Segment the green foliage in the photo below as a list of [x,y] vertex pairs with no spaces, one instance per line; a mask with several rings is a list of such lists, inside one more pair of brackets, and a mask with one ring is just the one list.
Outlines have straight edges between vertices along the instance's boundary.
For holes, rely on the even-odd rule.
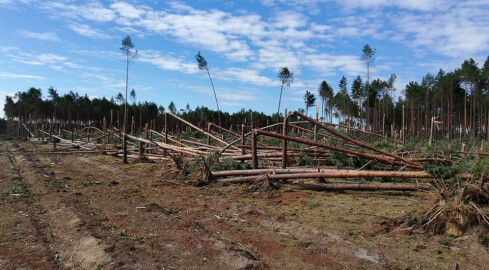
[[184,162],[184,167],[183,165],[184,170],[188,173],[196,172],[200,170],[204,167],[203,160],[205,160],[205,164],[209,167],[210,171],[238,170],[242,170],[250,168],[248,163],[241,163],[231,158],[225,158],[221,161],[219,157],[219,151],[215,151],[209,154],[204,157],[200,156],[195,157],[192,161],[188,161]]
[[265,136],[267,137],[263,137],[262,143],[272,146],[276,146],[279,145],[279,144],[281,140],[273,137],[271,137]]
[[310,160],[309,156],[305,153],[302,153],[301,155],[295,158],[296,162],[297,162],[297,166],[304,166],[310,164]]
[[177,137],[181,138],[188,139],[192,138],[201,139],[205,137],[203,133],[198,131],[192,131],[185,132],[177,134]]
[[7,122],[4,118],[0,118],[0,134],[3,134],[7,132]]
[[198,68],[201,70],[206,70],[208,69],[208,65],[207,62],[203,56],[202,56],[200,52],[197,52],[199,53],[195,56],[196,62],[197,60]]
[[349,166],[349,161],[350,157],[349,157],[344,153],[336,151],[331,151],[329,160],[331,161],[333,165],[339,168],[343,168],[347,166]]
[[307,116],[308,109],[313,106],[316,100],[316,98],[314,94],[309,91],[306,91],[304,96],[304,100],[306,109],[306,114]]
[[217,163],[210,169],[213,171],[233,170],[242,170],[250,168],[248,163],[241,163],[231,158],[224,158],[222,162],[218,163]]
[[447,179],[445,180],[453,179],[460,171],[458,166],[447,166],[432,164],[425,163],[424,165],[423,163],[423,169],[428,173],[439,179]]
[[289,71],[290,70],[286,67],[284,67],[280,69],[278,76],[282,84],[282,86],[285,85],[290,86],[290,85],[293,81],[294,80],[293,73]]
[[387,151],[391,152],[397,149],[396,145],[390,143],[383,140],[378,140],[380,141],[376,141],[373,145],[373,147]]
[[489,173],[489,157],[485,157],[485,158],[480,159],[476,162],[472,168],[471,172],[474,176],[475,177],[473,178],[477,180],[481,178],[484,173],[485,178],[486,177],[488,177]]
[[[340,152],[336,151],[330,151],[329,154],[329,160],[331,164],[339,168],[350,167],[360,168],[366,164],[366,161],[357,157],[353,157],[349,156],[345,153]],[[334,146],[345,147],[342,142],[340,142],[336,140],[330,139],[326,139],[327,144]]]

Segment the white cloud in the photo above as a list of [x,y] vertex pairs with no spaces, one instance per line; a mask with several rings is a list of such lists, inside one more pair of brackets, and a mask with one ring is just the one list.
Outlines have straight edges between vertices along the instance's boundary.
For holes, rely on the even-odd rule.
[[272,6],[285,5],[299,7],[308,7],[309,9],[316,8],[322,4],[335,3],[348,9],[357,8],[367,9],[389,7],[396,7],[402,9],[422,11],[427,11],[447,9],[456,0],[428,0],[430,1],[422,0],[351,0],[347,1],[341,0],[261,0],[262,3],[267,6]]
[[337,70],[348,75],[352,76],[364,73],[363,65],[358,56],[350,55],[336,55],[326,54],[322,54],[311,54],[305,55],[304,64],[310,68],[311,70],[315,70],[320,73],[324,75],[331,75],[335,74]]
[[40,80],[44,80],[45,78],[41,76],[31,75],[27,74],[23,74],[9,73],[0,71],[0,78],[17,79],[29,79]]
[[80,35],[96,39],[110,39],[111,37],[103,32],[99,30],[95,29],[90,26],[86,24],[76,24],[72,23],[74,24],[69,24],[67,27]]
[[49,64],[62,62],[66,60],[66,57],[61,56],[53,54],[42,54],[38,56],[39,61],[44,64]]
[[61,41],[57,34],[52,32],[46,32],[40,33],[22,30],[21,30],[17,32],[20,34],[18,35],[20,35],[27,38],[32,38],[47,41]]
[[258,71],[256,70],[237,68],[229,68],[216,73],[218,77],[224,80],[236,80],[241,82],[246,83],[252,84],[260,86],[275,86],[279,84],[278,81],[273,80],[267,77],[259,75]]
[[177,71],[185,73],[196,73],[199,71],[197,65],[198,64],[185,62],[182,58],[176,58],[166,55],[164,55],[160,52],[152,50],[143,50],[139,52],[138,61],[152,64],[164,70]]
[[433,14],[418,14],[404,13],[393,20],[395,24],[405,36],[401,40],[409,46],[419,49],[427,50],[451,57],[458,57],[462,56],[467,57],[474,56],[482,52],[487,51],[487,46],[489,43],[489,17],[486,15],[489,10],[489,3],[482,5],[470,5],[470,2],[462,2],[457,4],[454,8],[446,12]]
[[110,5],[111,8],[115,11],[121,16],[125,18],[132,19],[138,19],[145,13],[145,9],[143,8],[138,8],[128,3],[124,2],[115,2]]
[[23,52],[16,48],[11,50],[11,53],[7,54],[6,56],[10,57],[12,60],[21,63],[31,65],[43,65],[56,64],[63,63],[63,62],[68,59],[66,57],[54,54],[39,54],[37,55]]
[[39,3],[39,7],[49,12],[50,16],[55,17],[61,17],[71,19],[85,19],[93,21],[101,22],[105,22],[112,21],[115,17],[115,12],[112,10],[104,7],[101,3],[92,1],[85,5],[81,5],[69,4],[62,2],[48,1],[50,2],[43,2]]
[[[256,91],[252,89],[240,88],[230,88],[216,87],[216,94],[219,101],[236,103],[236,101],[253,101],[259,99],[256,95]],[[188,89],[198,93],[203,94],[210,97],[214,96],[211,86],[199,86],[184,84],[179,83],[177,87],[184,89]]]

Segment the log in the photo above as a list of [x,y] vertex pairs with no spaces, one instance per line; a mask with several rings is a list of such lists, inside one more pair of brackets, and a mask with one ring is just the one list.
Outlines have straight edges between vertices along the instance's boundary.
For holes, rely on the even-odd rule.
[[454,161],[446,158],[431,158],[427,157],[429,158],[408,158],[410,161],[415,162],[433,162],[450,163],[454,163]]
[[[201,129],[187,121],[181,118],[170,112],[165,112],[165,114],[169,115],[193,128],[198,131],[202,132],[204,134],[209,136],[215,140],[225,145],[228,145],[228,143],[220,139],[205,131]],[[230,146],[236,149],[238,149],[238,148],[234,146]]]
[[[241,140],[241,138],[236,140],[235,140],[227,144],[219,153],[220,154],[221,154],[230,147],[234,145],[236,143]],[[283,124],[281,123],[277,123],[275,124],[274,124],[260,128],[258,129],[262,130],[265,130],[278,125]],[[246,137],[252,134],[252,131],[247,133],[246,132],[245,137]],[[296,123],[305,123],[303,122],[291,122],[291,124]],[[258,145],[262,145],[264,144],[260,144],[262,143],[257,142]]]
[[319,172],[329,170],[335,170],[335,168],[292,168],[282,169],[276,168],[278,169],[266,169],[244,170],[240,170],[222,171],[212,172],[212,175],[216,177],[228,176],[245,175],[260,175],[270,173],[284,174],[285,173],[304,173]]
[[124,133],[123,136],[123,145],[122,143],[123,149],[123,164],[127,164],[128,163],[127,156],[127,141],[128,135]]
[[[72,147],[72,148],[75,147],[79,147],[83,145],[85,145],[91,142],[95,142],[98,140],[99,140],[110,135],[110,133],[106,133],[106,134],[92,139],[84,142],[82,142]],[[98,148],[97,144],[95,143],[95,146]]]
[[50,134],[46,132],[42,131],[40,131],[48,135],[50,135],[50,136],[60,140],[61,141],[71,145],[78,146],[81,148],[89,150],[91,150],[91,149],[86,147],[80,146],[77,144],[70,141],[71,140],[66,140],[60,137],[53,134]]
[[199,151],[189,147],[179,147],[163,143],[164,142],[159,142],[148,140],[130,135],[126,135],[130,138],[137,141],[141,141],[148,144],[153,144],[164,150],[171,150],[177,152],[188,154],[195,156],[200,154],[201,155],[205,155],[209,152]]
[[[287,168],[287,159],[288,161],[287,154],[287,140],[284,139],[282,145],[282,156],[281,154],[282,160],[282,168],[285,169]],[[289,115],[287,113],[287,108],[285,108],[284,113],[283,129],[282,131],[284,136],[287,136],[287,131],[288,119]]]
[[[314,153],[326,153],[328,152],[321,151],[318,149],[302,148],[304,149],[296,148],[291,148],[287,147],[287,151],[290,152],[295,152]],[[262,147],[257,147],[257,150],[282,150],[282,147],[269,146],[266,146]],[[250,145],[236,145],[240,148],[252,149]]]
[[460,154],[465,155],[476,155],[485,156],[489,156],[489,153],[481,152],[467,152],[459,151]]
[[313,119],[303,114],[296,111],[293,111],[291,114],[295,115],[304,119],[324,130],[351,143],[365,148],[385,155],[401,161],[407,164],[408,165],[415,166],[421,170],[421,166],[408,160],[404,158],[391,153],[371,146],[359,141],[355,140],[336,131],[331,129],[320,122]]
[[258,168],[258,164],[257,149],[256,150],[257,144],[257,136],[256,132],[253,131],[252,134],[252,167],[253,169],[257,169]]
[[45,154],[47,155],[56,154],[95,154],[99,153],[110,154],[118,152],[115,150],[76,150],[74,151],[27,151],[29,152],[16,151],[8,152],[8,154],[12,154],[16,153],[25,154],[41,155]]
[[342,125],[330,123],[323,123],[326,125],[335,126],[345,128],[356,131],[362,133],[379,137],[383,139],[386,139],[392,142],[405,146],[407,146],[406,144],[400,141],[387,137],[381,135],[376,133],[370,132],[368,131]]
[[[433,179],[434,177],[429,173],[421,171],[362,171],[354,170],[356,171],[346,170],[325,170],[320,172],[302,173],[278,174],[266,174],[255,176],[236,177],[234,178],[219,179],[218,182],[225,183],[244,183],[253,181],[264,178],[269,180],[292,179],[296,179],[337,178],[344,178],[342,179],[351,178],[403,178],[426,179]],[[457,177],[464,179],[471,179],[473,175],[467,174],[461,174]]]
[[359,191],[412,191],[431,190],[432,188],[428,186],[424,185],[406,184],[371,184],[349,183],[299,183],[295,184],[290,184],[303,190],[328,191],[350,190]]
[[284,139],[301,143],[320,147],[335,151],[341,152],[355,156],[372,160],[377,160],[377,161],[393,165],[404,166],[415,169],[422,169],[421,165],[415,163],[414,165],[405,163],[406,162],[397,161],[390,157],[386,157],[378,155],[360,152],[334,146],[327,145],[322,143],[312,141],[301,138],[293,137],[271,132],[255,129],[255,132],[262,135],[274,137],[281,139]]
[[[257,153],[256,157],[265,158],[276,158],[280,157],[281,159],[279,160],[283,161],[283,153],[275,152],[271,153]],[[253,156],[252,154],[245,154],[247,155],[233,156],[228,156],[231,158],[237,160],[251,160]],[[317,153],[309,153],[309,156],[314,157],[330,157],[329,153],[323,152],[319,152]],[[302,153],[299,153],[295,152],[293,153],[289,153],[288,156],[296,157],[302,155]]]
[[[211,122],[209,122],[209,129],[213,127],[211,126],[214,126],[220,130],[228,133],[233,135],[237,137],[240,137],[240,135],[233,131],[228,129],[226,129],[222,127]],[[210,133],[210,130],[209,131]]]

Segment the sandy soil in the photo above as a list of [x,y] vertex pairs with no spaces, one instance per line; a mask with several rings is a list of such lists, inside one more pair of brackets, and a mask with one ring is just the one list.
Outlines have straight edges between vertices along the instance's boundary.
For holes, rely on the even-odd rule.
[[431,236],[421,231],[410,231],[399,227],[408,214],[428,208],[430,204],[426,193],[364,192],[342,192],[334,193],[299,191],[284,186],[278,190],[263,192],[252,192],[247,185],[224,186],[212,185],[200,187],[192,185],[192,177],[182,175],[173,164],[131,162],[125,166],[118,157],[79,154],[67,155],[52,155],[25,153],[34,149],[38,152],[49,150],[49,145],[36,146],[28,142],[0,141],[0,269],[428,269],[454,269],[457,263],[461,269],[487,269],[489,258],[487,243],[487,232],[473,231],[457,239],[440,236]]

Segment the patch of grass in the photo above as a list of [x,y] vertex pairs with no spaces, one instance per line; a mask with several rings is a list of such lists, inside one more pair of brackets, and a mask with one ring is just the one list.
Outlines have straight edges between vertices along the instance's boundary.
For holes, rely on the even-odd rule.
[[256,260],[258,260],[256,255],[252,252],[251,251],[244,248],[238,250],[239,255],[240,255],[249,259]]
[[144,244],[145,240],[144,242],[144,237],[139,237],[141,238],[136,239],[136,244],[140,244],[138,245]]
[[86,187],[88,187],[96,185],[100,185],[102,183],[98,181],[89,181],[87,182],[83,182],[81,185],[81,186]]
[[409,217],[405,220],[405,224],[410,227],[414,225],[418,225],[423,223],[423,218],[420,216],[416,216],[418,215],[410,217]]
[[311,209],[315,208],[320,206],[320,203],[318,202],[309,202],[307,205],[308,208]]
[[26,187],[22,186],[14,186],[10,188],[10,194],[19,195],[26,195],[30,194],[30,190]]
[[103,270],[104,269],[102,265],[98,264],[95,268],[95,270]]
[[349,220],[344,217],[340,216],[336,218],[338,219],[337,220],[341,222],[349,222]]
[[10,169],[12,173],[18,173],[19,172],[19,168],[16,166],[11,166]]

